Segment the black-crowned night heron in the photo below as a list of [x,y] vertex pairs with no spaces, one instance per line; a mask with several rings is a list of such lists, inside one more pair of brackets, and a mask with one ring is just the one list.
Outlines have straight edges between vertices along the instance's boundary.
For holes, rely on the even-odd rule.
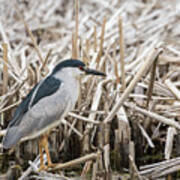
[[[40,165],[40,170],[50,167],[55,166],[52,164],[48,148],[47,132],[54,127],[60,124],[61,119],[64,118],[67,113],[73,109],[75,105],[78,98],[79,92],[79,79],[78,77],[82,74],[89,74],[96,75],[105,76],[105,74],[92,69],[88,69],[82,61],[73,59],[68,59],[70,60],[65,60],[56,65],[51,74],[44,79],[39,82],[30,92],[15,111],[13,119],[10,122],[7,129],[7,132],[3,139],[3,148],[8,149],[14,146],[19,142],[21,138],[26,137],[32,139],[41,136],[41,138],[39,141]],[[43,162],[43,148],[47,156],[48,166],[45,166]]]

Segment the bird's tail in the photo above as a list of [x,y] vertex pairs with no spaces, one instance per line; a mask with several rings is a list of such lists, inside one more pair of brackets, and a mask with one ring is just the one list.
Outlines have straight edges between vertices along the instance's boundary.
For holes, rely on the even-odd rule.
[[14,126],[16,127],[12,127],[8,129],[6,134],[3,139],[3,148],[5,149],[9,149],[15,145],[16,145],[16,144],[20,139],[22,136],[22,134],[19,129],[18,126]]

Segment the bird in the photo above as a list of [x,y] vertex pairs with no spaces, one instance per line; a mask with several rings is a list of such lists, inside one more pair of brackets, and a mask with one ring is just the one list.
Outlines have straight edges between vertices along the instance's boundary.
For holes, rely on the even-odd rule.
[[[62,119],[66,116],[68,112],[73,110],[78,99],[80,86],[79,77],[82,75],[91,75],[106,76],[105,73],[92,69],[88,68],[84,62],[80,60],[76,59],[65,59],[67,60],[62,60],[57,64],[49,75],[36,84],[20,104],[15,111],[12,118],[8,124],[7,131],[2,141],[3,149],[9,149],[15,146],[22,138],[33,139],[39,137],[38,146],[39,144],[40,164],[39,171],[44,170],[56,166],[56,164],[52,163],[48,147],[48,135],[50,130],[55,127],[59,125]],[[47,165],[44,164],[43,155],[43,149],[47,156]]]

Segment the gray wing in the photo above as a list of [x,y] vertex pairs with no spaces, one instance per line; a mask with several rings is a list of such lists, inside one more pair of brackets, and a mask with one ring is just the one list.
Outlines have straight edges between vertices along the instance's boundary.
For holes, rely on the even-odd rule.
[[[60,87],[61,81],[57,79],[52,76],[49,76],[43,81],[41,85],[38,83],[30,92],[18,107],[15,112],[14,115],[13,119],[10,121],[9,126],[9,127],[16,126],[21,122],[22,118],[24,115],[28,110],[28,109],[33,107],[38,101],[47,96],[49,96],[55,93]],[[34,94],[35,92],[35,96]]]
[[68,93],[65,87],[62,85],[60,90],[56,93],[48,97],[46,97],[41,100],[28,111],[23,118],[21,123],[19,125],[19,129],[21,129],[21,131],[22,137],[35,138],[46,132],[59,124],[61,119],[67,114],[67,112],[71,110],[73,106],[72,107],[72,102]]

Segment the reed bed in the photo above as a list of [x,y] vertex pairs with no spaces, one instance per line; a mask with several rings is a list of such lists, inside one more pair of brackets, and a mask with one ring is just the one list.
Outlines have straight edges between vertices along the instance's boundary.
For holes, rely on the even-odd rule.
[[1,0],[0,15],[0,143],[4,134],[15,109],[35,84],[49,73],[57,62],[64,59],[73,58],[81,59],[92,68],[100,70],[107,74],[106,78],[81,77],[81,91],[78,102],[74,111],[69,113],[59,126],[51,131],[49,138],[49,145],[53,161],[61,164],[45,172],[38,172],[39,162],[37,139],[31,140],[25,139],[13,149],[8,152],[4,153],[0,144],[0,168],[1,178],[8,179],[12,178],[17,179],[89,179],[93,180],[126,179],[156,179],[160,178],[170,180],[179,178],[180,162],[179,158],[180,152],[180,54],[180,26],[179,22],[180,14],[180,4],[178,0],[166,0],[162,1],[150,0],[125,1],[119,0],[107,1],[85,0],[64,1],[58,0],[54,1],[48,0],[15,1]]

